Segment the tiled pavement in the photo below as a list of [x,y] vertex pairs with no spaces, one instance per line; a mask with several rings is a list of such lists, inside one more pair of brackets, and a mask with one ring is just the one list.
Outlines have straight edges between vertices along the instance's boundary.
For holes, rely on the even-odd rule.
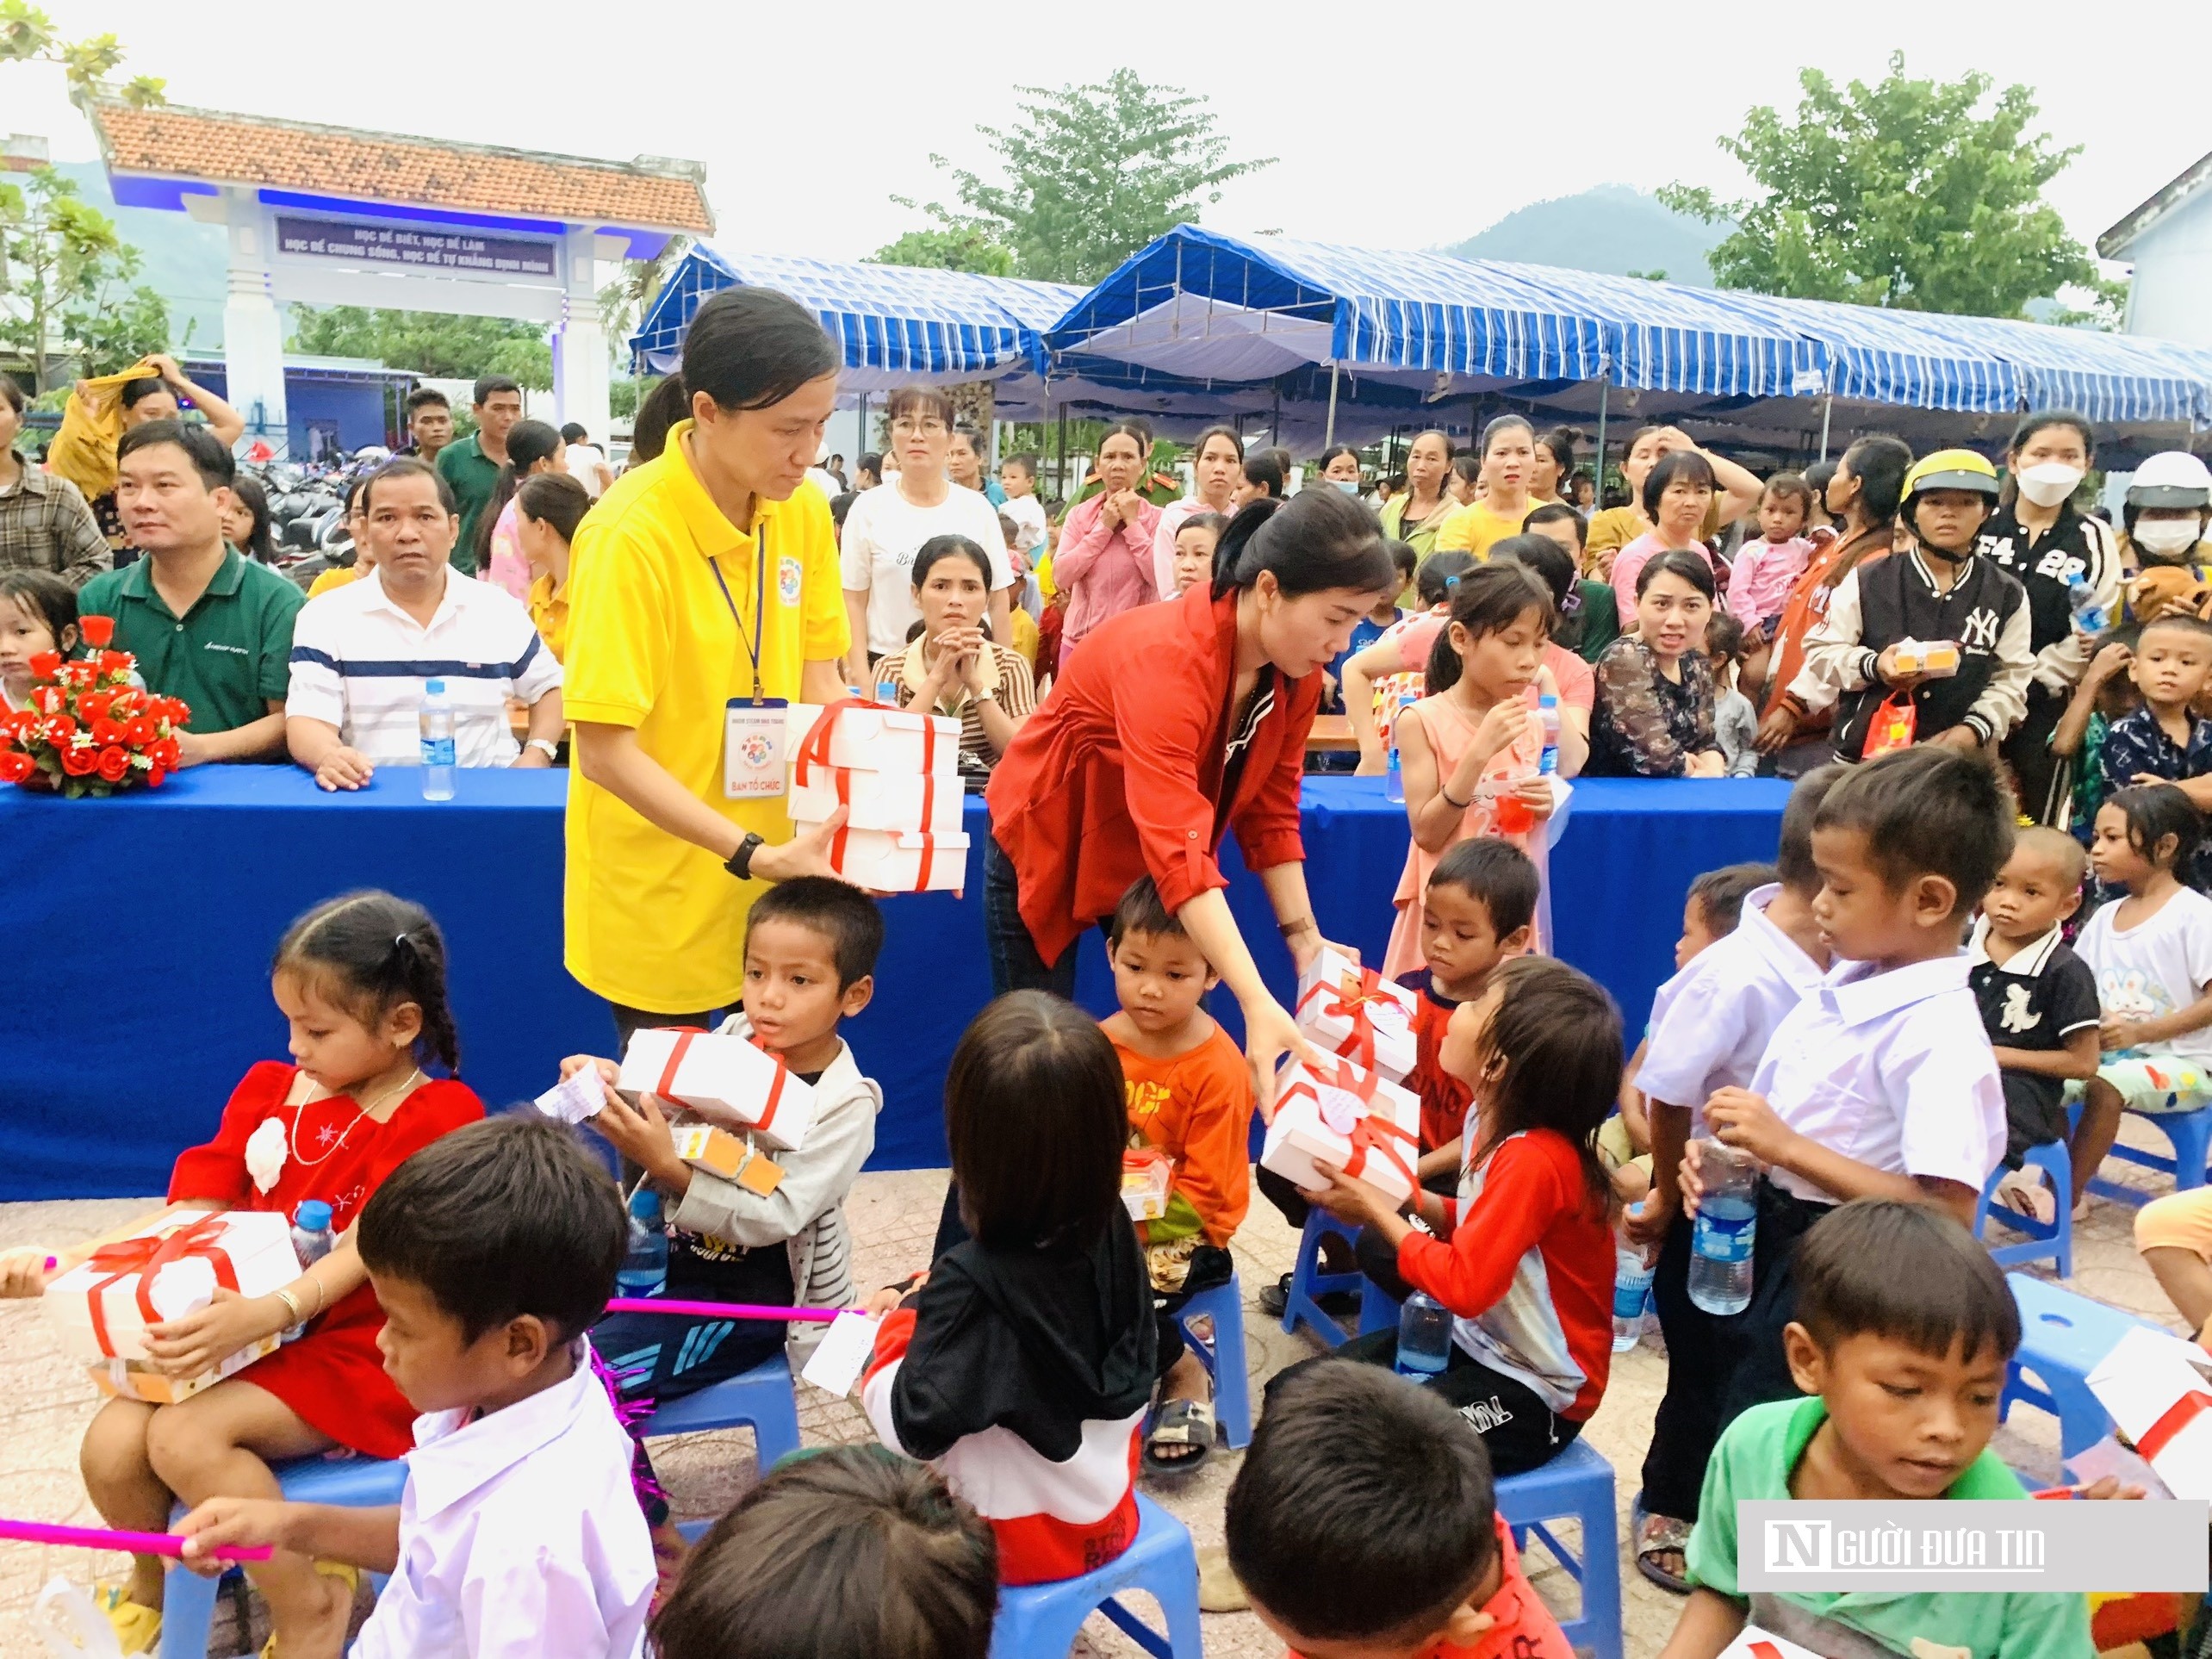
[[[63,1367],[39,1309],[27,1303],[0,1304],[0,1514],[98,1525],[75,1468],[78,1444],[96,1403],[89,1386]],[[849,1202],[861,1283],[885,1283],[924,1265],[943,1195],[941,1171],[863,1176]],[[2074,1290],[2179,1327],[2131,1243],[2132,1210],[2097,1200],[2078,1233]],[[1665,1360],[1647,1344],[1617,1359],[1607,1395],[1586,1437],[1618,1469],[1622,1538],[1654,1408],[1663,1388]],[[115,1571],[119,1558],[77,1550],[11,1544],[0,1552],[0,1659],[26,1659],[40,1652],[28,1615],[40,1586],[57,1571],[83,1584]],[[750,1436],[741,1430],[658,1445],[656,1460],[685,1515],[711,1515],[727,1505],[752,1477]],[[0,1247],[79,1240],[151,1208],[150,1201],[116,1200],[0,1206]],[[1219,1451],[1198,1475],[1146,1489],[1190,1525],[1201,1547],[1220,1542],[1221,1504],[1236,1458]],[[1297,1236],[1258,1199],[1234,1245],[1247,1297],[1289,1266]],[[1656,1654],[1671,1629],[1680,1603],[1643,1582],[1624,1557],[1626,1650],[1631,1659]],[[2015,1465],[2042,1476],[2056,1474],[2055,1424],[2029,1410],[2000,1432],[1997,1448]],[[801,1386],[801,1423],[810,1445],[865,1439],[869,1432],[855,1405]],[[1248,1614],[1208,1615],[1204,1641],[1209,1659],[1279,1659],[1280,1648]],[[1248,1307],[1248,1358],[1256,1381],[1313,1350]],[[1539,1589],[1563,1606],[1573,1606],[1574,1585],[1538,1551],[1531,1563]],[[1078,1654],[1135,1655],[1136,1648],[1097,1618]],[[241,1651],[226,1613],[213,1653]]]

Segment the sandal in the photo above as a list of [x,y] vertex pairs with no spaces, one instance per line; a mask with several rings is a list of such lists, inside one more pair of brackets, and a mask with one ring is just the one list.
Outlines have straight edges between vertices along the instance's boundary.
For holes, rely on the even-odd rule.
[[2029,1175],[2025,1171],[2015,1171],[2006,1175],[1998,1184],[1992,1197],[1998,1205],[2017,1215],[2034,1221],[2038,1226],[2047,1227],[2054,1224],[2058,1198],[2039,1177]]
[[96,1603],[115,1630],[120,1652],[126,1656],[154,1653],[158,1649],[163,1619],[163,1611],[131,1600],[122,1586],[95,1585],[93,1594]]
[[[1154,1474],[1186,1474],[1202,1466],[1215,1445],[1216,1424],[1212,1404],[1208,1401],[1177,1398],[1164,1401],[1158,1409],[1146,1442],[1143,1456],[1144,1467]],[[1160,1457],[1159,1450],[1171,1447],[1190,1448],[1184,1455],[1173,1457]]]
[[1650,1582],[1671,1594],[1687,1596],[1693,1587],[1681,1574],[1666,1570],[1657,1558],[1667,1554],[1684,1556],[1692,1530],[1690,1524],[1675,1518],[1648,1513],[1643,1510],[1640,1494],[1632,1509],[1635,1556],[1637,1569]]

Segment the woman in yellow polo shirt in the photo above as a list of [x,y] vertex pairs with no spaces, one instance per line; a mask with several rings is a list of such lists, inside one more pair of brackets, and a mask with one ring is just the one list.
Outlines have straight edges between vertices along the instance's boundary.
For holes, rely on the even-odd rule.
[[814,314],[774,289],[740,286],[715,294],[697,310],[686,336],[680,371],[691,418],[670,427],[661,455],[619,477],[577,530],[569,568],[566,684],[575,762],[566,812],[565,963],[580,983],[612,1004],[619,1038],[643,1026],[702,1024],[742,999],[744,918],[760,883],[831,873],[826,853],[837,818],[795,840],[782,798],[731,799],[725,793],[724,749],[733,702],[759,699],[829,703],[845,692],[838,666],[849,642],[828,501],[805,480],[835,404],[839,357]]
[[1441,525],[1433,544],[1435,552],[1466,551],[1480,561],[1487,561],[1493,544],[1521,532],[1523,521],[1536,504],[1528,488],[1535,464],[1535,433],[1530,422],[1519,415],[1506,414],[1493,419],[1483,430],[1476,450],[1486,493],[1455,510]]

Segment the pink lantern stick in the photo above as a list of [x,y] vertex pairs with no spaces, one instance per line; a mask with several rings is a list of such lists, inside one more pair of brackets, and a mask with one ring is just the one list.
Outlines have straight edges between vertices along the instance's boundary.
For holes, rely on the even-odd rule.
[[[180,1535],[115,1531],[0,1518],[0,1539],[34,1543],[79,1546],[181,1558],[185,1541]],[[271,1547],[264,1546],[218,1546],[207,1553],[214,1559],[237,1562],[263,1562],[272,1557]]]
[[695,1316],[755,1320],[832,1322],[844,1310],[662,1299],[614,1298],[606,1302],[607,1312]]

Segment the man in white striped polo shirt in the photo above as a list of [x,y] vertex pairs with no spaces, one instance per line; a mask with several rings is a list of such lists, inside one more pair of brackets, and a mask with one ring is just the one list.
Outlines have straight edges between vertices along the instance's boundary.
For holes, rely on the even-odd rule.
[[[285,733],[290,754],[326,790],[359,789],[380,766],[413,765],[420,760],[419,715],[428,680],[441,680],[454,715],[456,759],[462,767],[546,766],[553,762],[563,724],[561,668],[544,646],[525,607],[500,587],[464,576],[449,565],[459,522],[450,486],[432,468],[403,457],[387,463],[364,484],[359,511],[376,569],[365,578],[312,600],[299,612],[289,668]],[[506,705],[511,697],[531,706],[527,739],[519,746],[510,729]]]

